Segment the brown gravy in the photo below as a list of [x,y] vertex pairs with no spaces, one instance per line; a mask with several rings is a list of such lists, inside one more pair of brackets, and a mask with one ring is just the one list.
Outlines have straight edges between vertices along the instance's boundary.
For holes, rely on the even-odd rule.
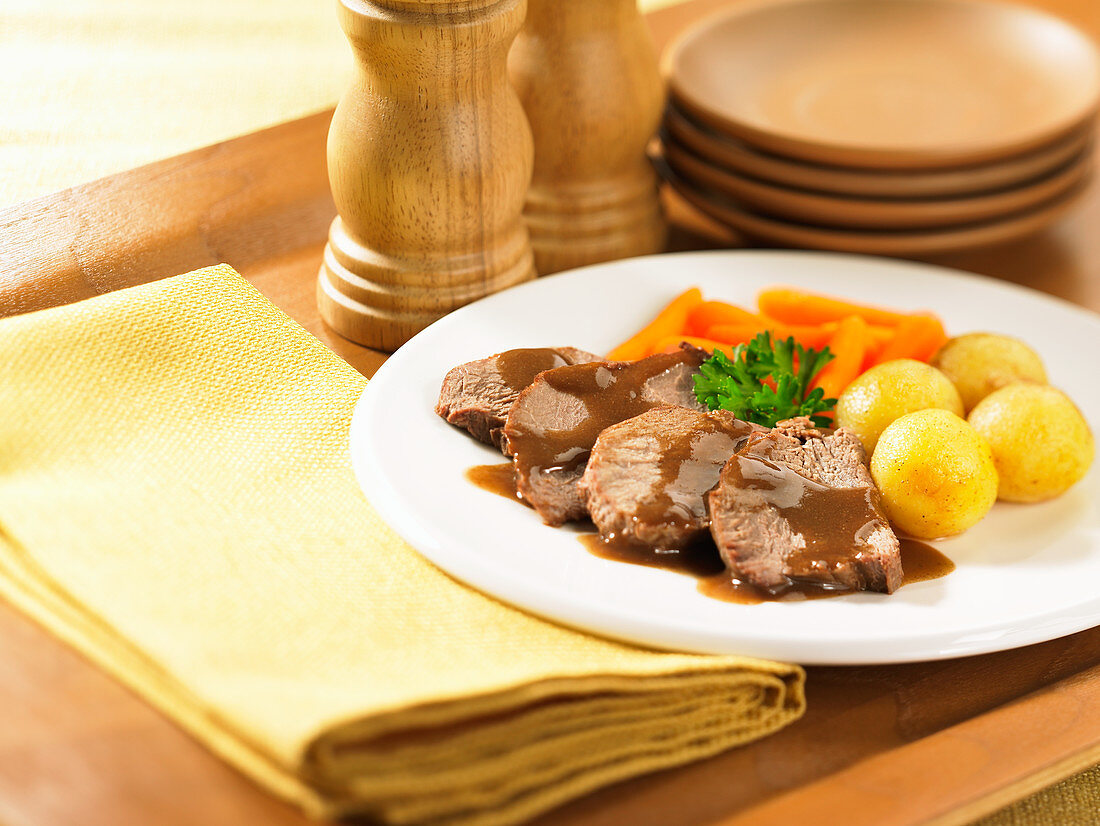
[[[791,601],[838,596],[851,592],[796,585],[777,597],[729,576],[712,541],[707,536],[683,550],[658,551],[650,547],[624,541],[605,541],[596,532],[578,535],[579,542],[593,555],[606,559],[658,568],[692,576],[698,580],[698,590],[704,595],[724,601],[745,604],[754,604],[766,601]],[[940,578],[954,571],[956,566],[950,559],[932,546],[918,540],[899,537],[904,576],[903,585]],[[467,480],[484,490],[524,504],[516,492],[514,469],[511,462],[472,466],[465,473]]]
[[549,429],[530,416],[510,415],[508,427],[509,448],[515,456],[517,472],[525,478],[542,474],[575,474],[584,468],[597,437],[607,427],[640,414],[663,402],[664,383],[675,368],[685,366],[688,357],[681,353],[655,355],[636,362],[612,364],[601,362],[565,366],[546,374],[526,391],[537,396],[528,399],[531,407],[568,412],[565,425]]
[[634,518],[642,523],[674,525],[678,530],[691,532],[704,531],[709,523],[707,518],[706,493],[716,485],[724,465],[744,444],[756,427],[740,420],[725,411],[704,414],[685,410],[683,414],[698,417],[687,434],[675,429],[668,431],[657,429],[652,434],[661,457],[656,477],[651,480],[634,513]]
[[705,538],[682,550],[659,551],[649,546],[626,541],[604,540],[597,532],[582,533],[578,538],[581,543],[590,553],[601,558],[673,571],[697,577],[701,580],[720,575],[726,570],[710,538]]
[[[791,558],[796,573],[800,568],[809,574],[820,566],[835,565],[858,551],[863,537],[884,523],[869,488],[834,488],[815,481],[752,453],[752,444],[728,465],[727,473],[736,474],[739,486],[755,491],[790,524],[792,531],[807,538],[806,548]],[[743,604],[814,599],[847,594],[850,590],[824,587],[819,584],[794,581],[776,595],[731,577],[708,534],[684,548],[663,550],[621,539],[608,541],[591,532],[577,537],[589,552],[601,558],[669,570],[696,577],[700,593],[719,600]],[[700,435],[675,446],[675,461],[665,463],[651,506],[676,519],[678,504],[676,492],[680,482],[697,487],[695,476],[714,473],[711,448],[731,449],[725,442],[738,441],[749,433],[731,433],[716,420],[700,430]],[[900,538],[904,585],[942,577],[955,569],[954,563],[932,546],[910,538]],[[474,466],[465,473],[467,480],[487,491],[520,503],[513,462]],[[636,402],[628,392],[617,403],[628,407]],[[593,370],[577,371],[587,381],[597,377]],[[686,510],[681,516],[686,519],[699,516]],[[715,439],[723,441],[719,446],[706,443]],[[587,436],[572,435],[573,443]],[[641,387],[635,387],[634,396],[641,396]]]
[[[854,593],[848,590],[831,590],[817,586],[795,583],[788,589],[777,595],[732,578],[726,570],[712,541],[707,537],[684,550],[659,552],[649,547],[622,541],[606,541],[595,533],[586,533],[577,538],[590,553],[601,558],[658,568],[694,576],[700,593],[719,600],[742,604],[756,604],[768,601],[796,601],[831,597]],[[900,538],[904,576],[903,585],[939,578],[952,572],[956,566],[952,561],[932,546],[914,539]]]
[[472,466],[465,471],[465,478],[478,487],[489,492],[526,504],[520,497],[516,485],[514,467],[511,462]]
[[569,364],[568,360],[557,350],[552,348],[527,348],[510,350],[497,355],[495,362],[495,367],[502,384],[515,394],[529,386],[538,373]]
[[946,556],[932,546],[919,540],[899,536],[903,571],[904,573],[903,585],[935,579],[945,576],[956,569],[956,565]]
[[805,547],[787,555],[792,580],[829,578],[829,569],[835,570],[860,553],[872,533],[889,526],[876,508],[873,489],[865,487],[844,488],[828,486],[753,453],[751,446],[732,458],[723,473],[740,488],[750,490],[789,524],[792,532],[806,539]]

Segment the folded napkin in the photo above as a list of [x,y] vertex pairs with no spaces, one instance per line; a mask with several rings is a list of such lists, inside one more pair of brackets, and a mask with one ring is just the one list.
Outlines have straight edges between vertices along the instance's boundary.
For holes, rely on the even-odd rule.
[[797,718],[804,709],[802,670],[795,666],[744,659],[655,652],[562,628],[495,601],[448,578],[395,535],[363,499],[350,468],[346,437],[352,410],[367,381],[267,301],[230,268],[220,266],[0,322],[0,593],[136,690],[219,754],[268,788],[319,816],[363,814],[392,823],[503,824],[517,822],[605,783],[702,757],[767,734]]

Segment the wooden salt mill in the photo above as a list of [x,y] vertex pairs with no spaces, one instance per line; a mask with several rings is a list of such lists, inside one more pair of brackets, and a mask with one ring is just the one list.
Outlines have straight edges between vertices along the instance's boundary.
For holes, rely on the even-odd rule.
[[341,335],[368,346],[391,351],[445,313],[488,294],[534,277],[533,258],[521,211],[532,168],[532,140],[521,106],[507,79],[507,52],[525,16],[525,0],[339,0],[340,23],[354,50],[358,76],[337,107],[328,136],[328,165],[330,182],[339,216],[332,224],[318,280],[317,299],[322,318]]
[[509,57],[509,76],[521,99],[533,132],[535,151],[534,171],[525,206],[538,272],[545,274],[590,263],[656,252],[664,249],[668,233],[658,199],[657,177],[646,156],[646,146],[659,126],[665,95],[653,42],[634,0],[528,0],[527,18]]

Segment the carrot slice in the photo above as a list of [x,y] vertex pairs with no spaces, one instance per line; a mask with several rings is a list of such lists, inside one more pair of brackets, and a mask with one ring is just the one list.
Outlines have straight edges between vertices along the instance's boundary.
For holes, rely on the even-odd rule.
[[773,287],[761,291],[758,296],[758,305],[761,313],[785,323],[810,325],[833,321],[838,322],[849,316],[858,316],[868,323],[885,326],[896,326],[913,315],[857,303],[842,299],[791,288]]
[[707,336],[707,329],[717,325],[745,324],[760,323],[760,317],[752,312],[726,302],[714,301],[704,301],[692,308],[688,316],[686,333],[697,336]]
[[736,345],[748,342],[767,328],[759,321],[755,323],[717,324],[706,329],[705,336],[710,339],[732,345]]
[[838,397],[841,393],[861,372],[870,336],[867,322],[861,317],[854,314],[841,320],[828,346],[835,357],[817,375],[814,386],[823,388],[826,399]]
[[670,353],[678,350],[682,341],[713,353],[716,350],[721,350],[728,355],[732,355],[733,346],[722,342],[703,337],[680,335],[671,335],[659,340],[653,350],[654,353]]
[[633,361],[651,354],[659,340],[667,336],[684,333],[688,314],[693,308],[702,302],[702,294],[698,288],[690,288],[676,297],[645,327],[629,339],[616,347],[607,355],[609,359],[615,361]]
[[734,344],[748,342],[761,332],[771,331],[773,339],[786,339],[791,336],[799,343],[807,347],[818,349],[827,345],[836,329],[837,324],[806,326],[808,325],[789,325],[764,319],[753,324],[722,324],[709,327],[705,334],[709,339]]
[[941,322],[935,317],[915,315],[906,319],[898,325],[893,336],[877,355],[874,363],[877,364],[892,360],[907,358],[925,362],[929,361],[935,353],[948,339]]
[[894,338],[896,334],[896,329],[877,325],[868,325],[868,331],[869,337],[862,370],[865,371],[877,363],[884,349]]
[[867,330],[871,341],[876,346],[883,347],[894,338],[897,329],[895,328],[872,324],[868,324]]

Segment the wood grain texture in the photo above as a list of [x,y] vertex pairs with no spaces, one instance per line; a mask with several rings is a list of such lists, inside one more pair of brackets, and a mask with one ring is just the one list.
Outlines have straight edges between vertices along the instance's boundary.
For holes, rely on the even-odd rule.
[[665,248],[666,228],[658,197],[657,176],[644,151],[659,124],[665,96],[652,38],[633,0],[588,0],[582,3],[554,0],[528,0],[528,16],[509,56],[509,75],[531,124],[535,148],[534,171],[524,210],[540,275],[614,259],[658,252]]
[[328,172],[339,216],[332,224],[316,288],[320,315],[340,334],[359,343],[391,351],[441,316],[474,300],[534,277],[533,256],[521,212],[532,169],[532,137],[515,93],[506,79],[507,52],[524,19],[526,0],[371,0],[340,0],[340,22],[352,45],[358,66],[357,79],[335,110],[328,138]]
[[[874,796],[874,808],[900,824],[956,824],[980,816],[1100,759],[1100,715],[1096,715],[1100,627],[1060,640],[1004,653],[944,662],[882,667],[809,669],[809,713],[798,723],[770,738],[699,763],[612,786],[540,818],[539,826],[682,826],[846,822]],[[324,152],[328,112],[60,193],[0,213],[0,314],[30,311],[227,260],[279,306],[368,376],[385,355],[353,344],[327,330],[317,314],[313,288],[328,226],[335,214],[325,173]],[[0,604],[0,822],[8,826],[307,824],[302,815],[263,793],[138,699],[8,607]],[[1100,311],[1100,185],[1094,183],[1073,215],[1039,236],[1007,246],[940,259],[942,263],[1024,284]],[[692,212],[683,202],[665,192],[674,249],[738,245],[738,237]],[[657,44],[725,0],[698,0],[650,16]],[[1100,36],[1100,8],[1090,0],[1043,0],[1042,5]],[[835,817],[822,808],[824,798],[837,807]]]
[[709,131],[693,121],[670,102],[665,111],[662,127],[665,144],[674,143],[717,166],[745,175],[796,188],[835,195],[871,198],[931,198],[960,197],[1018,186],[1051,172],[1081,154],[1092,141],[1093,123],[1044,149],[998,163],[915,174],[906,172],[896,173],[881,170],[865,171],[806,164],[764,153]]
[[222,262],[230,263],[307,329],[363,373],[371,375],[384,360],[384,354],[351,343],[325,326],[316,311],[314,285],[328,227],[336,214],[325,168],[325,139],[332,112],[323,113],[43,197],[0,212],[0,317],[62,304]]
[[[1012,802],[1021,787],[1033,791],[1069,772],[1084,770],[1100,760],[1100,744],[1096,743],[1093,718],[1100,705],[1100,665],[1037,691],[1024,703],[1010,703],[964,723],[868,759],[799,789],[796,795],[782,795],[721,821],[723,826],[794,823],[805,813],[805,799],[812,796],[823,811],[838,813],[818,822],[834,822],[852,826],[900,826],[912,823],[913,812],[902,807],[895,791],[897,778],[919,777],[926,800],[921,812],[924,823],[945,826],[961,825]],[[1014,732],[1012,748],[1004,748],[1004,731]],[[967,789],[967,800],[958,797],[960,785]],[[1005,789],[1006,776],[1016,782]]]

